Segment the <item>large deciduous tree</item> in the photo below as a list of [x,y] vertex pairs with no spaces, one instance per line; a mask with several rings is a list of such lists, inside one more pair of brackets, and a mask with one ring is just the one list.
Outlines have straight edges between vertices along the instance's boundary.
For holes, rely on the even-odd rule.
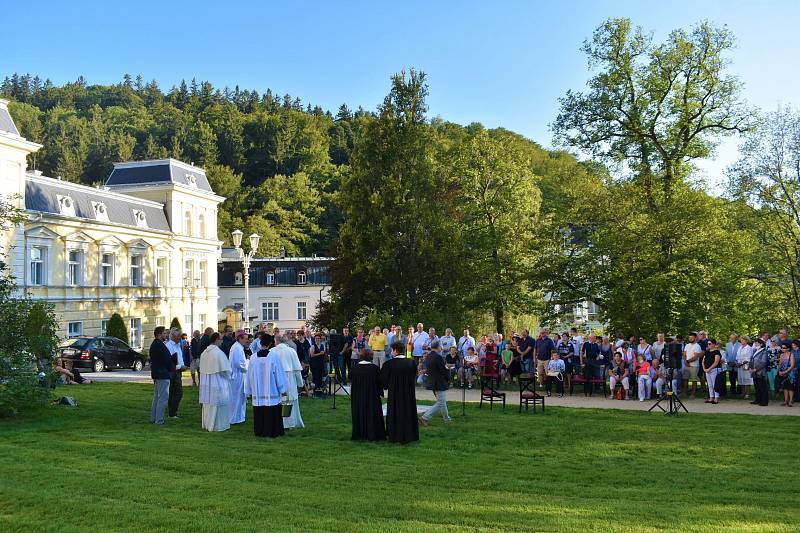
[[466,268],[466,284],[469,288],[465,295],[465,303],[472,308],[480,308],[491,312],[498,332],[505,332],[505,319],[509,311],[529,311],[532,294],[530,283],[534,249],[530,246],[540,204],[540,196],[528,156],[514,135],[504,131],[489,132],[480,129],[455,147],[448,161],[458,199],[456,203],[463,247],[458,253],[458,259]]
[[367,124],[350,159],[351,172],[343,177],[339,201],[344,218],[337,245],[337,262],[334,275],[334,288],[343,316],[351,317],[365,304],[391,313],[396,316],[407,310],[447,306],[452,300],[451,288],[458,277],[458,262],[453,260],[453,248],[456,236],[455,223],[449,211],[455,193],[444,174],[437,167],[437,146],[435,134],[426,120],[428,90],[424,73],[412,70],[393,75],[391,89],[380,108],[378,119]]
[[796,327],[800,326],[800,113],[789,106],[759,117],[756,128],[747,135],[740,149],[741,158],[730,170],[730,194],[739,204],[739,208],[745,216],[748,204],[752,209],[751,216],[746,218],[755,232],[756,240],[751,275],[763,288],[763,294],[770,295],[776,323]]
[[[711,156],[719,137],[748,129],[751,116],[740,100],[740,82],[727,72],[726,52],[733,46],[733,37],[727,29],[702,22],[690,30],[674,30],[663,43],[657,43],[640,28],[634,28],[628,19],[611,19],[600,26],[582,48],[596,74],[589,80],[586,92],[569,92],[561,100],[561,111],[552,125],[557,141],[590,154],[614,168],[616,180],[611,179],[610,195],[601,195],[606,210],[599,213],[590,205],[584,206],[584,219],[578,235],[573,230],[564,243],[581,249],[573,255],[581,259],[573,284],[554,288],[555,292],[571,291],[601,304],[613,324],[625,329],[658,328],[677,330],[711,318],[708,312],[698,311],[710,306],[702,300],[716,296],[708,291],[730,291],[717,286],[723,279],[736,279],[712,268],[721,262],[703,252],[716,244],[711,238],[724,220],[718,203],[697,189],[690,179],[694,161]],[[592,246],[588,261],[585,253]]]

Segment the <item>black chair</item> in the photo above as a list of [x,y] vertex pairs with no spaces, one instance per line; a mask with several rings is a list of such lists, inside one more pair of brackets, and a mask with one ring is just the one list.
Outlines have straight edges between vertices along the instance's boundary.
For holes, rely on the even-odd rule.
[[492,410],[494,402],[502,401],[503,407],[505,409],[506,401],[506,393],[499,390],[499,378],[498,363],[496,359],[491,359],[487,358],[485,365],[481,373],[480,381],[481,385],[481,396],[479,408],[481,407],[484,400],[489,402],[490,406],[490,410]]
[[535,374],[522,374],[518,377],[518,381],[520,393],[520,404],[519,411],[521,414],[523,405],[524,405],[527,412],[530,405],[532,405],[534,414],[536,413],[536,403],[540,404],[544,413],[545,407],[545,397],[535,391],[535,389],[537,382]]

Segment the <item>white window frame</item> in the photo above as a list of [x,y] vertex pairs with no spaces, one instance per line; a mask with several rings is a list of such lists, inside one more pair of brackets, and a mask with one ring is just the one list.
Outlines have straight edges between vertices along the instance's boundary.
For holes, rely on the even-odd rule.
[[130,334],[131,348],[142,348],[143,342],[142,317],[130,317],[128,321],[129,328]]
[[206,238],[206,230],[207,232],[206,223],[206,219],[204,213],[200,213],[198,217],[198,221],[197,236],[201,238]]
[[307,311],[308,307],[307,305],[307,301],[297,301],[296,308],[296,312],[297,320],[303,320],[303,321],[307,320],[307,315],[308,317]]
[[243,283],[243,273],[240,271],[234,273],[234,285],[242,285]]
[[100,324],[100,336],[106,336],[107,332],[108,325],[110,321],[109,319],[101,319]]
[[[144,273],[145,253],[131,253],[129,260],[129,286],[134,287],[140,287],[144,286]],[[140,264],[136,265],[134,261],[136,259],[140,260]],[[137,276],[133,275],[135,271],[139,275]]]
[[[72,247],[66,249],[66,272],[65,285],[71,287],[78,287],[83,285],[84,258],[84,254],[81,249]],[[75,259],[72,258],[74,253]]]
[[187,278],[192,287],[194,286],[195,263],[195,259],[184,259],[183,266],[183,272],[184,284]]
[[200,287],[208,287],[208,264],[207,260],[199,260],[198,263],[198,275]]
[[299,270],[297,274],[297,283],[300,285],[306,285],[307,283],[307,274],[306,270]]
[[[110,287],[115,285],[115,270],[116,256],[113,252],[101,250],[99,256],[99,285],[105,287]],[[110,256],[110,262],[105,261],[105,256]]]
[[[157,256],[155,262],[156,263],[155,270],[155,287],[167,287],[167,281],[169,278],[169,264],[168,257],[164,256]],[[159,265],[163,260],[163,268]]]
[[184,226],[184,234],[187,236],[192,236],[193,232],[192,215],[190,209],[184,212],[183,220]]
[[279,301],[268,301],[266,302],[262,302],[262,320],[276,322],[280,320],[279,315]]
[[[79,337],[83,335],[83,321],[71,321],[67,323],[67,332],[68,338],[74,338]],[[73,332],[73,326],[77,326]]]
[[275,285],[275,272],[273,271],[268,271],[266,274],[266,284],[269,285]]
[[194,328],[200,330],[201,332],[205,329],[207,322],[207,313],[203,313],[198,315],[198,327]]
[[[29,247],[27,262],[28,262],[28,276],[29,274],[28,284],[34,286],[47,286],[47,263],[49,248],[48,246],[35,245]],[[40,279],[34,279],[34,264],[40,265]],[[33,259],[32,255],[35,250],[39,252],[39,258],[36,260]]]

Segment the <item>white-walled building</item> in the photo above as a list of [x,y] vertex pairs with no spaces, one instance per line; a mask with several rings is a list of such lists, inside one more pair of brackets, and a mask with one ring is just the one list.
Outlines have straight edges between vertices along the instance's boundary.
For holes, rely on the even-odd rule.
[[4,200],[23,210],[25,221],[0,232],[0,246],[19,290],[52,304],[60,323],[62,336],[103,335],[108,320],[115,311],[126,321],[132,346],[145,347],[155,325],[168,325],[173,317],[178,317],[185,329],[217,325],[218,300],[217,285],[217,261],[221,244],[217,239],[217,205],[225,199],[213,193],[203,169],[171,159],[116,163],[103,188],[95,188],[43,176],[39,172],[26,170],[26,156],[42,147],[21,138],[9,114],[6,101],[0,100],[0,191]]
[[[288,257],[254,258],[250,265],[250,309],[245,313],[244,271],[242,261],[233,249],[225,248],[222,252],[218,274],[220,307],[226,312],[228,323],[231,316],[248,316],[254,326],[262,322],[272,323],[283,329],[296,329],[310,322],[321,300],[326,300],[331,287],[330,266],[334,258],[324,257]],[[236,321],[232,326],[239,327],[247,321]]]

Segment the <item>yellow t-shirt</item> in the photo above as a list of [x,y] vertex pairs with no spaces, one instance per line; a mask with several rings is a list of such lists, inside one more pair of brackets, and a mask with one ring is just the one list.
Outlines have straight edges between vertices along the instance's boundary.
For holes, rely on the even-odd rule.
[[373,351],[385,351],[387,346],[387,336],[382,333],[378,335],[374,335],[370,336],[368,343],[370,347]]

